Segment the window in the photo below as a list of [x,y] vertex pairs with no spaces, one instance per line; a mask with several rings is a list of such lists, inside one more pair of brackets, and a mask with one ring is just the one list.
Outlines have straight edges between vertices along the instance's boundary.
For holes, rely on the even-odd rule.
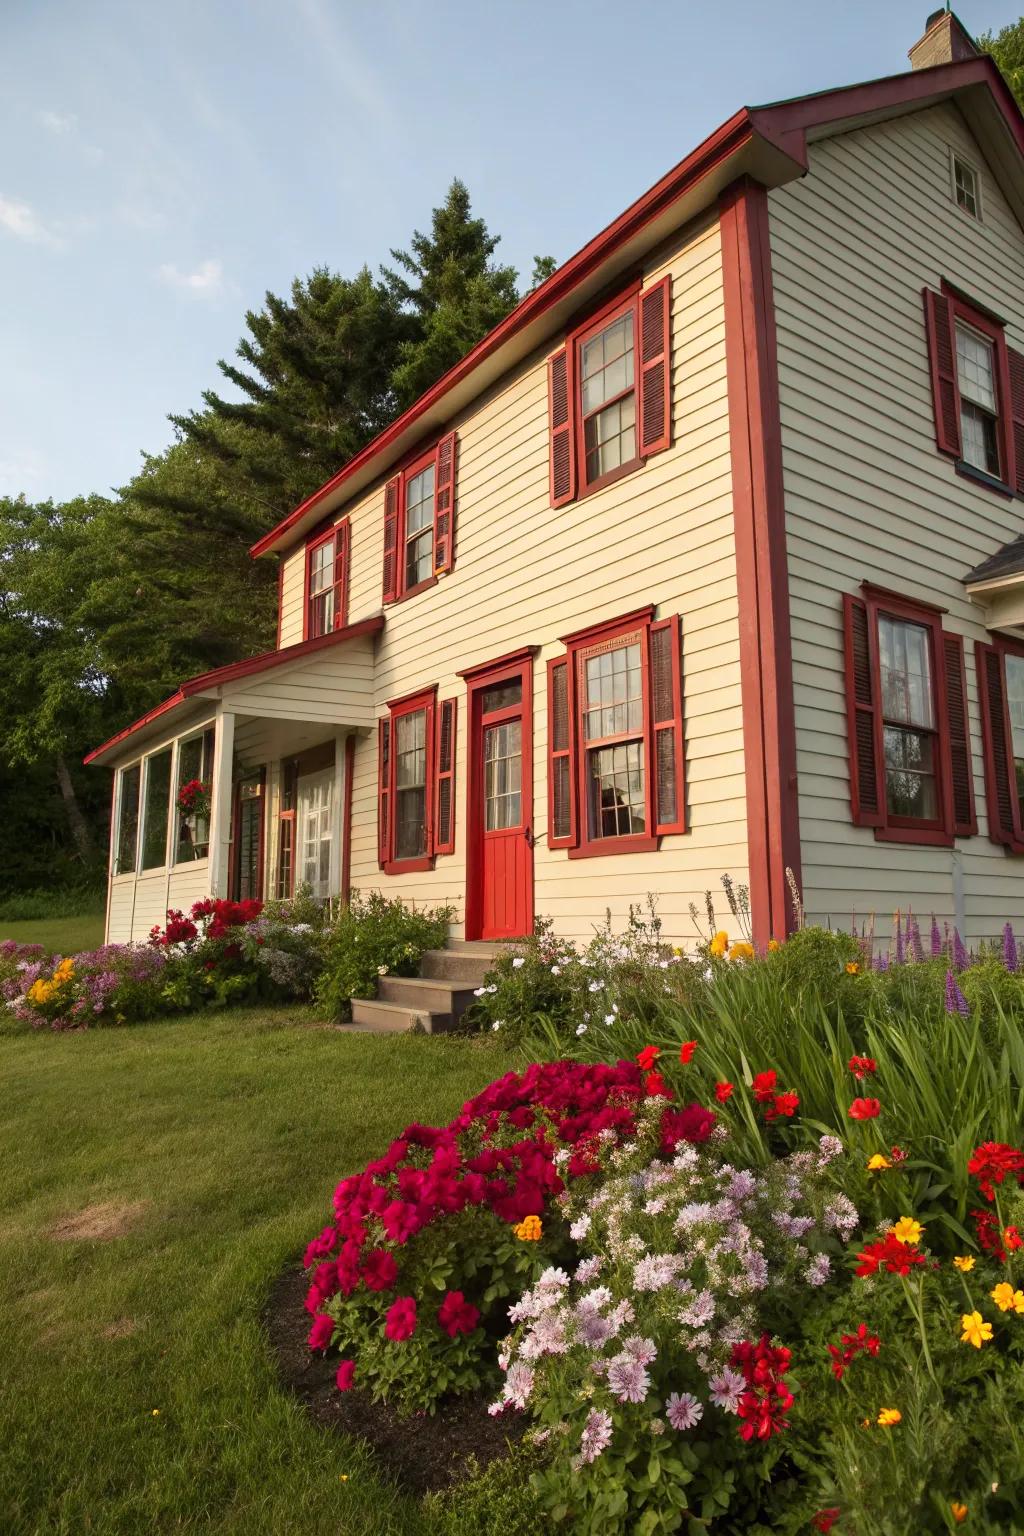
[[455,512],[456,434],[450,432],[427,454],[419,457],[385,486],[383,601],[391,602],[419,591],[432,584],[436,577],[453,569]]
[[379,721],[378,754],[378,850],[380,867],[390,873],[432,868],[435,854],[454,852],[454,775],[456,708],[454,699],[437,704],[435,687],[389,705],[389,715]]
[[330,894],[331,864],[333,841],[333,820],[332,805],[334,770],[330,769],[298,780],[298,816],[299,868],[302,884],[309,886],[314,897],[325,901]]
[[989,839],[1016,853],[1024,853],[1024,644],[997,635],[991,643],[977,643],[976,659],[982,723]]
[[176,799],[175,809],[177,828],[174,858],[175,864],[207,857],[209,850],[211,796],[215,733],[212,728],[179,742]]
[[263,888],[264,838],[264,774],[262,770],[245,778],[235,784],[234,795],[233,844],[231,864],[232,872],[232,898],[237,901],[262,899]]
[[309,543],[306,555],[306,586],[305,639],[319,638],[345,626],[347,620],[347,599],[350,528],[347,520]]
[[844,596],[844,617],[851,801],[854,824],[873,827],[879,839],[950,845],[955,835],[969,835],[976,830],[962,638],[942,630],[941,611],[865,584],[861,596]]
[[671,446],[670,369],[671,283],[667,276],[643,291],[635,290],[606,306],[575,330],[549,364],[550,496],[555,507],[607,484],[638,466],[644,458]]
[[653,609],[644,610],[566,638],[567,656],[549,661],[549,846],[567,848],[576,856],[654,849],[661,834],[685,831],[684,814],[680,625],[677,616],[653,623]]
[[975,219],[981,219],[980,182],[976,171],[955,152],[951,152],[954,197],[958,206]]
[[145,759],[144,791],[144,806],[141,867],[143,871],[164,867],[167,861],[167,840],[172,763],[172,748],[168,748]]
[[298,764],[293,761],[283,763],[281,773],[281,792],[278,816],[278,851],[277,896],[282,899],[291,897],[294,893],[295,857],[295,840],[298,782]]
[[938,448],[955,460],[960,472],[1004,494],[1024,494],[1024,355],[1007,345],[1003,323],[944,284],[942,292],[924,290],[926,325],[932,385],[935,434]]
[[141,765],[137,763],[128,768],[121,770],[119,778],[118,815],[114,873],[120,875],[134,872],[136,867],[140,801]]

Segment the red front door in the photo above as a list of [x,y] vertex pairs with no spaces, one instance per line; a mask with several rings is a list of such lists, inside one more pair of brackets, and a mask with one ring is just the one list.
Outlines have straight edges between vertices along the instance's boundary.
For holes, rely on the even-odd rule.
[[501,939],[526,936],[533,928],[533,887],[531,661],[529,657],[471,677],[470,686],[471,755],[469,781],[469,861],[467,899],[467,933],[470,938]]

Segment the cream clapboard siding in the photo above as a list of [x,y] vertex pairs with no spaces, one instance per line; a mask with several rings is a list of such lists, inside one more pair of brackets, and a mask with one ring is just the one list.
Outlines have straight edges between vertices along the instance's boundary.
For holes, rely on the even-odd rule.
[[[532,824],[537,838],[535,909],[565,935],[587,938],[609,907],[617,924],[652,892],[671,937],[691,935],[688,905],[719,884],[722,872],[746,879],[747,854],[720,245],[717,220],[686,230],[650,264],[646,280],[673,273],[673,448],[609,488],[554,512],[549,505],[546,359],[559,337],[509,375],[452,425],[459,431],[455,569],[429,590],[387,609],[385,629],[376,644],[375,710],[436,681],[440,698],[458,698],[456,852],[425,874],[386,877],[377,867],[377,753],[375,733],[358,739],[354,779],[352,859],[353,885],[426,902],[451,901],[462,921],[465,889],[467,728],[464,684],[456,673],[527,644],[539,645],[534,678],[534,798]],[[651,601],[661,614],[682,614],[689,834],[665,839],[659,853],[577,860],[547,848],[546,660],[564,651],[557,637]],[[384,486],[380,481],[370,494],[337,512],[352,518],[350,617],[353,622],[381,610]],[[299,558],[292,553],[285,575],[286,592]],[[281,643],[291,636],[287,614]]]
[[[962,575],[1020,530],[1021,507],[963,479],[936,449],[921,290],[945,278],[1007,319],[1010,344],[1024,346],[1024,237],[956,108],[943,106],[812,145],[808,177],[770,194],[771,238],[777,321],[793,645],[804,894],[811,919],[848,920],[851,909],[887,916],[898,906],[964,923],[969,939],[995,935],[1007,919],[1024,919],[1024,867],[987,839],[982,758],[973,641],[986,638],[982,613],[967,598]],[[948,608],[945,627],[964,635],[980,834],[948,850],[876,842],[871,830],[853,827],[850,817],[840,593],[856,590],[863,579]],[[950,194],[949,145],[953,144],[982,171],[984,224],[978,225],[956,207]]]
[[279,647],[285,647],[303,641],[303,608],[305,573],[305,550],[303,545],[285,557],[281,582]]
[[225,696],[225,706],[237,714],[269,719],[334,723],[370,729],[374,721],[374,645],[372,636],[360,636],[344,642],[343,646],[316,653],[302,664],[281,665],[254,677],[250,684],[232,684]]

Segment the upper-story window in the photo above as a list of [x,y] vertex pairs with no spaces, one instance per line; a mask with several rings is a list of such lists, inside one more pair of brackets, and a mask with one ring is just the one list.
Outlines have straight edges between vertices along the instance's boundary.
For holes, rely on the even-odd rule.
[[318,638],[344,626],[347,621],[347,605],[350,529],[347,519],[308,543],[306,551],[306,575],[304,639]]
[[972,217],[980,220],[981,214],[980,181],[977,173],[973,167],[955,152],[951,152],[952,173],[954,197],[957,205]]
[[961,472],[1005,495],[1024,494],[1024,355],[1008,346],[1003,322],[944,283],[941,292],[924,289],[926,327],[931,373],[936,444],[940,450],[954,459]]
[[638,467],[649,456],[671,445],[671,378],[670,374],[671,278],[665,277],[644,290],[635,289],[592,315],[571,334],[562,349],[549,359],[550,498],[553,506],[559,506],[604,485]]
[[433,584],[437,577],[453,569],[455,524],[456,433],[448,433],[427,453],[414,460],[385,486],[384,523],[383,600],[388,603],[411,595]]

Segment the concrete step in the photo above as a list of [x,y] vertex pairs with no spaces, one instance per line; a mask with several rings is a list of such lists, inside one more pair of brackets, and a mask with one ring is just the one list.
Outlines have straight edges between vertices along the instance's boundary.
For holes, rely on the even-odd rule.
[[479,954],[470,950],[443,949],[427,951],[422,955],[420,973],[423,978],[444,980],[477,986],[481,985],[488,971],[493,968],[495,957],[489,954]]
[[352,1023],[340,1027],[353,1032],[402,1033],[416,1031],[427,1033],[443,1032],[452,1028],[453,1022],[450,1014],[408,1007],[384,1000],[352,999]]
[[502,953],[509,945],[504,942],[494,941],[470,940],[450,938],[447,942],[446,949],[451,952],[463,954],[467,953],[477,955],[492,960]]
[[380,978],[378,984],[378,999],[416,1012],[446,1014],[458,1019],[474,1001],[474,990],[463,981],[435,978],[385,976]]

